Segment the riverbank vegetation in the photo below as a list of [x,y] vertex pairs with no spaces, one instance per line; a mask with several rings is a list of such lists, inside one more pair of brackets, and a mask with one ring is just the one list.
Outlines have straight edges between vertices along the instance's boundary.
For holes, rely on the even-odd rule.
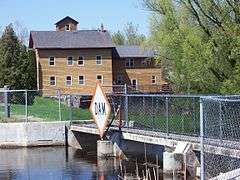
[[36,67],[35,52],[32,50],[28,49],[26,45],[24,44],[24,40],[17,36],[13,28],[13,24],[7,25],[0,39],[0,88],[6,85],[10,86],[11,89],[36,89]]

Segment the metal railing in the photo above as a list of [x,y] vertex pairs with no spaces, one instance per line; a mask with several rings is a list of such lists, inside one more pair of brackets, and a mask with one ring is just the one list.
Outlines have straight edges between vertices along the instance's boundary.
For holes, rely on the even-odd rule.
[[172,133],[175,134],[181,134],[186,135],[199,136],[200,131],[199,106],[199,102],[200,96],[183,95],[151,94],[129,94],[125,93],[120,95],[109,95],[109,100],[112,106],[112,109],[116,109],[119,105],[122,107],[121,112],[121,117],[124,122],[124,127],[130,127],[139,131],[144,130],[149,130],[157,132],[162,132],[168,134]]
[[[201,118],[200,117],[201,126],[201,179],[210,179],[215,177],[223,173],[226,173],[223,179],[234,179],[227,172],[232,171],[236,169],[240,169],[240,105],[240,96],[218,96],[213,97],[202,97],[200,103],[200,110]],[[216,153],[209,151],[209,145],[217,147],[221,147],[224,151],[224,155],[220,155]],[[232,149],[235,153],[234,156],[228,156],[228,149]]]

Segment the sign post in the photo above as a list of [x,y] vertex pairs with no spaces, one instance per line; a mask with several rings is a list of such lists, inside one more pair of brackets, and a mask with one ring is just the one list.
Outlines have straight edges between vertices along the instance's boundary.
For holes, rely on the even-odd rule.
[[103,137],[106,127],[108,123],[108,119],[111,112],[111,107],[105,94],[103,91],[101,86],[100,83],[97,83],[94,95],[93,96],[90,107],[90,111],[92,114],[94,120],[98,128],[101,139],[103,139]]

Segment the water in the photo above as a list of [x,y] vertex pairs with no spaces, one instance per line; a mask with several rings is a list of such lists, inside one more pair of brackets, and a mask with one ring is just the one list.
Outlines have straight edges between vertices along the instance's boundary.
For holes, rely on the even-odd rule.
[[[110,158],[103,160],[98,159],[96,156],[96,152],[88,152],[88,153],[68,147],[69,148],[61,147],[42,147],[40,148],[31,148],[9,149],[0,149],[0,180],[66,180],[77,180],[75,179],[86,180],[96,179],[105,180],[118,179],[118,175],[122,172],[120,166],[120,161],[114,158]],[[136,166],[132,158],[128,161],[122,161],[121,165],[129,173],[135,174]]]

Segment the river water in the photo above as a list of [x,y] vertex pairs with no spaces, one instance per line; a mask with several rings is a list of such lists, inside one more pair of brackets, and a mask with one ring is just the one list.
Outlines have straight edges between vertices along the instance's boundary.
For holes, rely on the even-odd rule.
[[[76,179],[85,180],[89,180],[94,179],[105,180],[118,179],[118,175],[126,171],[129,174],[135,174],[136,167],[135,160],[131,159],[128,161],[124,161],[116,160],[115,158],[99,159],[96,156],[96,152],[83,152],[79,150],[74,149],[70,147],[67,148],[63,147],[42,147],[40,148],[30,148],[8,149],[0,149],[0,180],[66,180],[78,180]],[[143,171],[139,169],[139,171]]]

